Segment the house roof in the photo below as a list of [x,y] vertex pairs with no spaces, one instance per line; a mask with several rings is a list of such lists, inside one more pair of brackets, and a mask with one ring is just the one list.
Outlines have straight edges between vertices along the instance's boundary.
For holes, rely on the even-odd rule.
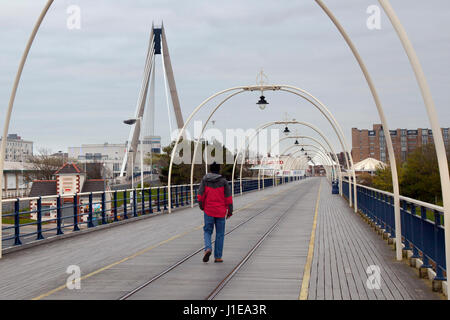
[[34,180],[32,184],[31,190],[29,195],[30,197],[34,197],[52,195],[56,195],[57,193],[57,187],[56,180]]
[[81,193],[88,192],[105,191],[105,183],[103,179],[93,179],[91,180],[86,180],[83,185],[83,186]]
[[75,163],[65,163],[62,167],[57,170],[54,174],[67,174],[82,173],[82,172],[77,166]]

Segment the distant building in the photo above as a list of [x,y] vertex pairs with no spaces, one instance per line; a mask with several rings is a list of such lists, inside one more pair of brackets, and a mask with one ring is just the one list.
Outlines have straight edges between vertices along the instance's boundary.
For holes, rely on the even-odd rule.
[[[94,179],[90,180],[86,179],[86,173],[74,163],[66,163],[54,173],[55,180],[37,180],[33,181],[29,197],[43,197],[41,201],[42,215],[42,220],[56,219],[57,196],[61,196],[61,205],[68,204],[73,204],[74,200],[73,194],[78,193],[87,193],[101,191],[105,191],[106,186],[104,179]],[[87,213],[89,201],[89,194],[78,196],[78,214]],[[101,194],[94,194],[92,202],[96,204],[101,203]],[[37,200],[30,200],[30,211],[37,210]],[[73,216],[73,207],[63,211],[63,216]],[[110,194],[107,193],[106,203],[107,205],[106,212],[110,213]],[[37,212],[31,214],[31,219],[37,219]],[[79,221],[87,221],[87,217],[83,216]],[[63,195],[69,195],[66,197]]]
[[65,153],[61,151],[59,151],[56,153],[51,154],[52,157],[56,157],[61,158],[64,162],[68,162],[68,153]]
[[[20,162],[25,161],[28,157],[33,155],[33,142],[24,140],[16,134],[8,134],[6,147],[5,154],[5,161]],[[1,137],[0,140],[1,142]]]
[[[96,162],[104,163],[107,174],[106,178],[115,178],[119,176],[126,149],[126,144],[115,144],[106,143],[102,144],[84,144],[79,147],[68,147],[68,157],[77,161],[82,164]],[[140,151],[143,144],[144,158],[150,156],[150,153],[161,154],[161,136],[145,136],[142,144],[138,144],[138,152],[133,156],[136,158],[134,172],[140,172]],[[144,171],[150,171],[150,167],[144,165]]]
[[26,175],[34,170],[32,166],[28,163],[24,162],[17,162],[5,161],[4,165],[2,197],[5,199],[10,198],[24,197],[27,196],[30,190],[31,184],[26,182]]
[[[381,124],[374,124],[372,130],[364,129],[352,128],[352,155],[354,163],[359,162],[367,158],[373,158],[388,164],[389,160],[384,133]],[[434,143],[433,139],[432,130],[428,129],[419,128],[417,129],[402,129],[390,130],[390,133],[394,149],[395,156],[398,161],[402,162],[406,160],[409,154],[413,152],[416,148],[430,143]],[[449,128],[441,128],[446,148],[449,148]]]

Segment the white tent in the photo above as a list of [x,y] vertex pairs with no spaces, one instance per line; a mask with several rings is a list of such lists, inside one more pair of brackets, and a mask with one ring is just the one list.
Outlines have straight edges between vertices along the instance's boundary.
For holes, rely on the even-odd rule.
[[354,165],[355,171],[364,172],[373,172],[377,170],[379,168],[384,168],[388,165],[380,161],[373,158],[367,158],[359,162]]

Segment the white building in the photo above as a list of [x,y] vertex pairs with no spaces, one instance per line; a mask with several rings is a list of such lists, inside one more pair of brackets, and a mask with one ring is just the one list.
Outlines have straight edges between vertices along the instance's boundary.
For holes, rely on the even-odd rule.
[[[69,158],[74,159],[81,163],[97,162],[104,163],[107,175],[105,178],[115,178],[119,176],[126,149],[126,144],[115,144],[106,143],[102,144],[84,144],[79,147],[68,147],[68,154]],[[161,136],[145,136],[142,144],[138,144],[138,153],[133,155],[135,158],[135,163],[134,172],[140,172],[140,154],[142,145],[143,145],[144,159],[150,155],[150,153],[161,153]],[[150,166],[144,165],[144,171],[150,171]]]
[[[33,155],[33,142],[24,140],[16,134],[8,134],[7,139],[7,143],[5,153],[5,161],[18,162],[25,161],[28,157]],[[1,142],[1,137],[0,140]]]
[[33,171],[33,167],[29,163],[23,162],[15,162],[5,161],[4,165],[3,182],[3,188],[2,193],[4,199],[8,198],[12,198],[23,197],[27,196],[29,192],[31,187],[31,183],[27,183],[25,178],[26,174]]

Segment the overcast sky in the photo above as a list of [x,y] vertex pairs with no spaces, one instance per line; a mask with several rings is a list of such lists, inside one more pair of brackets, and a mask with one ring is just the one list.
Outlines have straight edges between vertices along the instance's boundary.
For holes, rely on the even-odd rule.
[[[341,125],[351,146],[351,127],[370,128],[379,120],[372,97],[356,61],[334,26],[313,0],[278,1],[270,0],[191,0],[187,1],[117,0],[55,0],[40,29],[27,62],[17,96],[9,132],[35,142],[35,153],[39,147],[51,148],[54,152],[87,143],[122,143],[127,139],[129,127],[121,123],[123,119],[133,117],[140,86],[149,33],[153,21],[158,25],[163,19],[183,114],[185,119],[198,104],[213,93],[234,86],[255,84],[256,75],[262,67],[272,84],[290,84],[308,90],[327,105]],[[430,128],[416,81],[404,51],[387,17],[381,13],[381,30],[369,30],[366,25],[368,6],[379,3],[375,0],[325,0],[326,4],[333,10],[355,42],[373,77],[387,115],[390,128]],[[450,127],[450,0],[391,0],[413,43],[428,79],[442,127]],[[319,112],[307,103],[285,93],[271,92],[265,94],[270,104],[263,112],[257,108],[258,93],[249,93],[230,101],[214,116],[217,128],[251,128],[272,120],[282,120],[286,111],[290,118],[310,122],[319,127],[337,144],[331,127]],[[19,61],[29,34],[46,0],[0,0],[0,123],[2,127],[12,85]],[[162,77],[156,84],[156,131],[167,144],[169,132]],[[66,25],[68,15],[66,11],[71,4],[81,8],[81,30],[69,30]],[[317,136],[307,129],[299,128],[299,134]]]

